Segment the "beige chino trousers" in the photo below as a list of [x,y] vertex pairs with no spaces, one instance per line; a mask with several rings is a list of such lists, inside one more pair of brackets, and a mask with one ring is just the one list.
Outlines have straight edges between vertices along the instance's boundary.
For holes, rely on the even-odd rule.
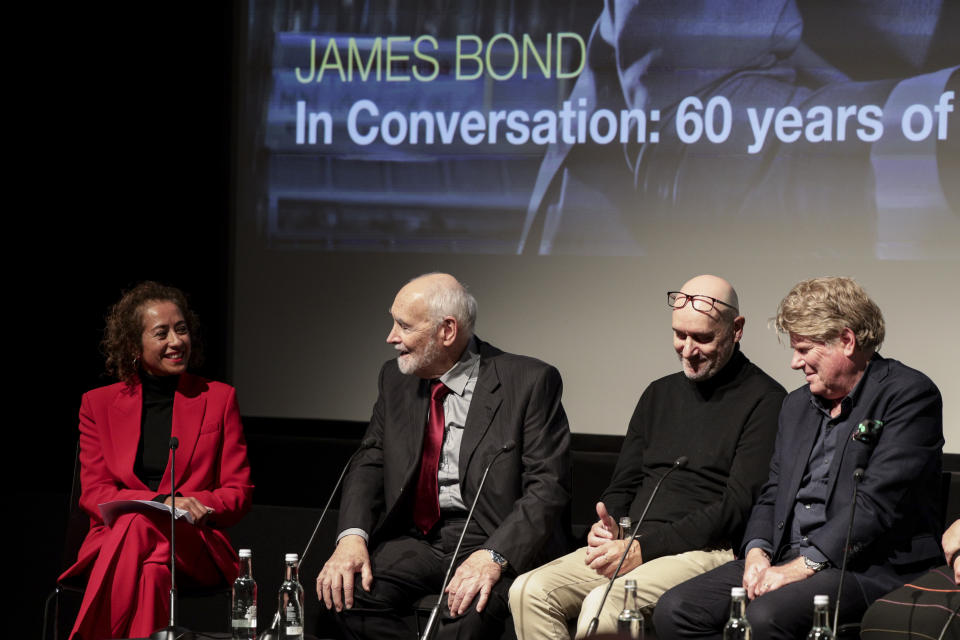
[[[583,638],[591,620],[596,614],[608,580],[585,565],[587,547],[583,547],[518,577],[512,584],[509,595],[509,602],[518,640],[569,640],[568,621],[577,618],[576,638]],[[599,619],[598,633],[616,632],[617,617],[623,606],[625,579],[637,580],[637,594],[646,618],[661,595],[674,586],[734,559],[732,550],[726,550],[694,551],[654,559],[617,578],[611,590]]]

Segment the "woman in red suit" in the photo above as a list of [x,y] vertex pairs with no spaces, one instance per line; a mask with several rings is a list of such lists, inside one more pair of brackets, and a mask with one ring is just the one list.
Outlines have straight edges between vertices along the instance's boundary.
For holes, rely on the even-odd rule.
[[[177,520],[177,584],[216,585],[236,579],[237,557],[223,529],[238,521],[250,507],[252,491],[245,444],[234,388],[186,373],[188,365],[198,363],[200,356],[196,319],[180,290],[148,281],[127,292],[109,312],[103,345],[107,370],[122,381],[84,394],[80,411],[81,507],[90,515],[90,528],[74,564],[61,578],[88,573],[88,582],[71,639],[90,640],[147,636],[169,622],[169,513],[125,513],[108,527],[97,505],[116,500],[143,500],[161,502],[190,512],[195,524]],[[178,439],[174,496],[170,496],[169,443],[172,435]]]

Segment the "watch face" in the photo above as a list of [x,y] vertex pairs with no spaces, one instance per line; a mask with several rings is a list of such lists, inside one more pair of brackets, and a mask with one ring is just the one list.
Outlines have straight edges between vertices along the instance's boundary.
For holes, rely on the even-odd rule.
[[495,551],[491,549],[487,550],[491,557],[491,559],[503,568],[505,568],[507,564],[505,558]]

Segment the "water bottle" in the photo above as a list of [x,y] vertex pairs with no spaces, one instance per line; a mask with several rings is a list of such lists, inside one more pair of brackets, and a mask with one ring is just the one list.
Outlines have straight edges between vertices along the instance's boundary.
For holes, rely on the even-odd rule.
[[834,640],[835,636],[830,626],[830,618],[829,595],[815,595],[814,600],[814,621],[811,629],[807,636],[807,640]]
[[289,552],[285,557],[285,578],[279,590],[278,610],[279,622],[279,640],[303,640],[304,634],[303,602],[304,594],[303,589],[298,579],[298,554]]
[[257,586],[252,574],[252,553],[250,549],[239,549],[240,566],[239,573],[233,584],[231,606],[231,627],[233,640],[256,640],[257,624]]
[[742,587],[735,587],[731,589],[731,596],[730,617],[724,628],[723,635],[723,640],[751,640],[752,636],[752,630],[745,616],[746,598],[746,590]]
[[621,638],[632,640],[643,640],[644,636],[644,620],[637,596],[637,585],[636,581],[632,579],[625,580],[625,592],[623,609],[618,616],[617,629],[617,635]]
[[632,534],[632,521],[629,515],[620,517],[619,521],[619,525],[621,532],[621,539],[628,539]]

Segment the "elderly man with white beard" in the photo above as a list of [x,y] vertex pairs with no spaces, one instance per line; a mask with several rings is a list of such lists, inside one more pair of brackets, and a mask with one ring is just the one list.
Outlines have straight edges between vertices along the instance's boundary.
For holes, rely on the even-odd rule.
[[[577,637],[583,637],[625,548],[630,534],[619,527],[617,518],[629,515],[636,523],[659,478],[683,455],[689,463],[665,480],[618,575],[637,581],[640,604],[648,610],[667,589],[732,559],[751,505],[764,480],[772,451],[784,389],[745,357],[738,347],[745,325],[736,292],[726,280],[706,274],[687,281],[680,290],[667,293],[672,312],[673,343],[683,370],[655,381],[644,391],[634,412],[611,482],[596,505],[598,519],[589,532],[586,546],[517,578],[510,589],[510,606],[519,640],[568,638],[568,620],[577,619]],[[617,579],[599,617],[599,633],[616,631],[616,617],[623,604],[624,579]]]
[[[474,336],[477,304],[464,286],[448,274],[432,273],[413,279],[399,291],[390,310],[393,324],[387,340],[399,354],[381,367],[378,398],[365,437],[375,443],[357,455],[343,486],[337,547],[317,578],[317,596],[332,609],[348,638],[412,638],[401,618],[421,596],[438,592],[462,530],[466,527],[463,545],[441,609],[437,639],[498,637],[508,620],[507,593],[512,577],[562,553],[566,547],[561,518],[570,499],[569,428],[561,401],[562,381],[556,368],[532,358],[505,353]],[[493,463],[482,493],[478,489],[486,468]],[[476,498],[473,520],[466,524],[467,511]]]

